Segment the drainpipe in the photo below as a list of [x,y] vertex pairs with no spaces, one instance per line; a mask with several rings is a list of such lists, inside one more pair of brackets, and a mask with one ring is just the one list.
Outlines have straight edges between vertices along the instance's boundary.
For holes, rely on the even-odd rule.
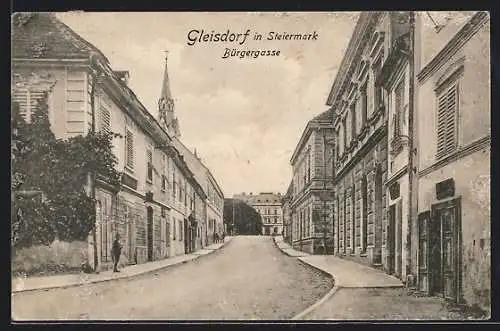
[[[95,103],[95,92],[97,84],[97,76],[96,74],[97,70],[94,65],[93,61],[93,57],[91,55],[90,61],[90,65],[92,81],[91,92],[90,96],[91,100],[91,112],[92,116],[91,121],[91,132],[94,133],[96,132]],[[97,214],[92,231],[93,241],[94,268],[94,273],[99,273],[98,253],[97,244],[97,228],[96,230],[97,222]],[[96,198],[96,176],[95,171],[91,170],[89,177],[90,192],[92,200],[95,202]]]
[[412,230],[415,220],[413,219],[414,179],[414,145],[414,106],[415,76],[415,12],[410,10],[409,17],[410,30],[409,41],[410,42],[409,49],[409,95],[408,128],[408,139],[409,143],[408,154],[408,180],[409,184],[408,209],[408,237],[407,244],[408,248],[406,253],[407,277],[412,272],[411,268],[412,234]]

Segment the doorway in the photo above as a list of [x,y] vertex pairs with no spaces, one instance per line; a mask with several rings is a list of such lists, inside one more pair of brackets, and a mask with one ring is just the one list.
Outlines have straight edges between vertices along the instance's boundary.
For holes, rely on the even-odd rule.
[[402,277],[402,256],[403,258],[402,249],[402,204],[401,199],[389,207],[387,237],[388,257],[388,270],[389,274],[393,274],[398,277]]
[[375,217],[373,218],[374,234],[374,264],[382,264],[382,221],[383,217],[382,213],[383,201],[383,194],[382,190],[383,188],[382,173],[380,165],[377,165],[375,172],[375,176],[373,184],[374,186],[374,209],[373,207]]
[[151,207],[147,207],[147,257],[148,261],[152,261],[153,259],[153,208]]
[[362,211],[361,218],[362,226],[361,237],[362,241],[361,245],[363,254],[364,253],[366,253],[367,246],[368,240],[367,242],[368,234],[367,213],[367,181],[366,177],[363,177],[362,182],[361,188],[362,192]]
[[184,242],[185,252],[186,254],[190,253],[190,238],[189,223],[187,219],[184,219]]
[[461,231],[460,212],[460,201],[456,198],[455,200],[433,205],[431,211],[431,218],[429,236],[429,265],[430,269],[429,290],[430,294],[440,296],[452,301],[458,302],[461,294],[460,283],[460,273],[461,267],[460,258],[461,254],[460,249],[460,235]]

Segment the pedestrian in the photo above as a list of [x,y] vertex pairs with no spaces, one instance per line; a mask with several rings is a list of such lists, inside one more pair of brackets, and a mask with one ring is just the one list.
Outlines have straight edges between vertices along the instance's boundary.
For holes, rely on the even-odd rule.
[[114,264],[113,272],[120,272],[118,269],[118,265],[121,253],[122,246],[119,240],[120,240],[120,237],[118,233],[117,233],[113,242],[112,247],[112,256]]
[[226,234],[224,231],[222,234],[222,243],[224,243],[225,238]]

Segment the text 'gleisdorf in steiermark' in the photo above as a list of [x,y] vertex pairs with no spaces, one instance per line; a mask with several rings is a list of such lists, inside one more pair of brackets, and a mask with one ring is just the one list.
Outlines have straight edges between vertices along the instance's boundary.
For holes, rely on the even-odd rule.
[[280,56],[281,51],[278,49],[268,49],[260,47],[252,48],[245,46],[251,41],[313,41],[318,40],[318,33],[315,31],[304,33],[279,32],[271,31],[264,34],[253,32],[249,29],[244,32],[234,32],[229,29],[223,32],[213,30],[209,31],[202,29],[192,29],[187,34],[187,46],[196,46],[204,44],[219,44],[224,45],[224,49],[221,55],[222,59],[233,58],[238,58],[242,59],[246,58],[273,57]]

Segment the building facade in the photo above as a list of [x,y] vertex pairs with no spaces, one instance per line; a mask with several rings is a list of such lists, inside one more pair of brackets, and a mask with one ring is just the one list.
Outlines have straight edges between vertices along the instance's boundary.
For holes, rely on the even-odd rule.
[[283,238],[285,242],[291,245],[293,240],[292,231],[293,227],[292,218],[292,214],[291,210],[290,203],[293,197],[293,183],[291,182],[289,186],[285,195],[283,196],[282,201],[283,226]]
[[282,233],[283,229],[283,219],[281,201],[282,196],[281,193],[263,192],[254,195],[253,193],[248,194],[244,193],[233,195],[233,199],[241,200],[251,206],[260,214],[263,224],[261,234],[264,235],[277,235]]
[[119,187],[110,186],[104,178],[97,176],[93,190],[89,185],[89,193],[97,199],[96,214],[96,234],[89,236],[89,264],[99,269],[106,268],[112,264],[111,248],[115,233],[120,235],[123,246],[122,261],[131,264],[155,260],[185,253],[197,247],[193,244],[197,217],[206,218],[203,213],[206,195],[182,156],[173,144],[172,138],[143,106],[128,86],[128,73],[124,71],[114,71],[105,56],[97,49],[56,18],[54,14],[40,13],[26,13],[19,16],[13,27],[12,40],[12,98],[21,105],[21,111],[28,120],[38,98],[47,92],[51,127],[57,138],[67,138],[95,131],[105,131],[114,133],[113,150],[118,160],[117,168],[121,174],[121,183]]
[[[388,133],[387,92],[379,80],[384,67],[389,68],[387,60],[391,55],[394,46],[409,30],[408,13],[396,12],[361,13],[329,95],[327,104],[335,109],[337,114],[334,123],[336,137],[335,184],[334,222],[335,234],[334,253],[369,265],[383,268],[390,273],[396,273],[392,264],[392,257],[397,249],[393,241],[401,243],[403,235],[394,229],[396,225],[388,223],[387,212],[388,207],[385,186],[388,176],[388,160],[387,139]],[[393,240],[395,235],[399,236],[397,240]],[[396,232],[394,236],[387,235]]]
[[[490,146],[491,142],[490,101],[490,32],[489,15],[484,12],[461,12],[442,17],[439,32],[425,14],[417,15],[416,24],[417,28],[416,69],[417,80],[416,113],[416,135],[420,143],[416,146],[418,153],[418,215],[415,219],[413,266],[418,278],[418,286],[421,291],[433,295],[439,295],[456,302],[464,302],[491,311],[490,300],[491,293],[490,194]],[[446,12],[433,14],[437,21]]]
[[192,171],[197,182],[200,184],[206,198],[199,201],[199,211],[194,216],[196,219],[196,231],[199,235],[195,239],[197,249],[214,243],[214,235],[216,232],[220,235],[224,232],[223,219],[223,213],[224,195],[217,182],[206,165],[202,162],[201,158],[197,155],[196,150],[192,151],[184,145],[180,139],[181,134],[178,121],[175,115],[175,103],[171,92],[170,83],[168,72],[168,62],[166,58],[162,88],[159,101],[158,118],[164,129],[169,133],[172,138],[172,144],[179,152],[188,166]]
[[290,160],[293,169],[292,188],[292,196],[289,203],[292,223],[292,247],[310,253],[322,253],[331,252],[333,245],[333,228],[332,224],[333,216],[333,153],[334,149],[333,134],[333,122],[334,110],[327,110],[309,121]]

